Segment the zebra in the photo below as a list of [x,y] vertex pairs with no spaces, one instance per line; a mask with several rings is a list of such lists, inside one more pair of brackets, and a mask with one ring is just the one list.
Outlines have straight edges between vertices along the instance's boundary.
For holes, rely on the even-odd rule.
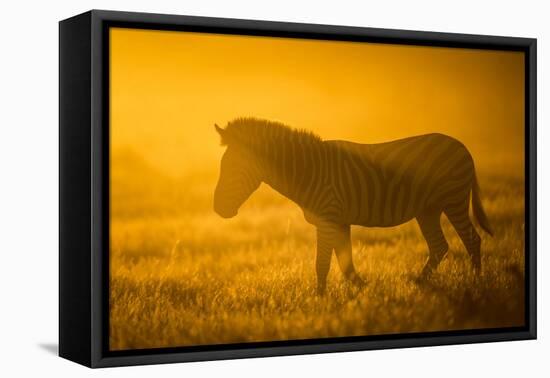
[[481,272],[480,237],[469,216],[470,197],[474,216],[482,229],[492,237],[493,233],[480,199],[480,191],[472,157],[467,149],[461,142],[447,135],[436,133],[414,136],[377,144],[363,144],[340,140],[323,140],[312,132],[294,129],[282,123],[256,118],[239,118],[229,122],[225,128],[214,125],[221,138],[221,145],[227,147],[221,160],[219,178],[215,189],[213,205],[214,211],[223,218],[235,217],[240,207],[263,182],[301,207],[306,221],[316,227],[316,256],[317,294],[324,295],[333,250],[344,277],[353,284],[362,287],[364,282],[357,273],[353,262],[350,229],[351,225],[370,227],[388,227],[400,225],[415,218],[428,247],[428,258],[418,278],[428,279],[448,252],[448,244],[442,231],[440,220],[443,213],[447,216],[469,253],[472,268],[477,275]]

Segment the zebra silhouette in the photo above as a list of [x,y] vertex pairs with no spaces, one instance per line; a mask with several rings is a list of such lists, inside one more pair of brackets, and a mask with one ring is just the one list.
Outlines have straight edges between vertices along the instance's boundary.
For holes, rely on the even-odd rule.
[[455,139],[441,134],[427,134],[376,144],[363,144],[337,140],[324,140],[310,132],[293,129],[280,123],[254,118],[242,118],[229,122],[225,129],[215,125],[223,143],[227,148],[222,158],[219,178],[214,195],[214,211],[224,218],[235,217],[239,208],[259,186],[262,181],[300,206],[307,221],[316,227],[317,240],[316,269],[318,294],[324,294],[333,250],[344,277],[359,286],[364,284],[354,268],[349,226],[386,227],[399,225],[416,217],[430,254],[419,278],[427,279],[448,252],[448,245],[440,224],[441,213],[445,213],[467,249],[474,271],[479,274],[481,267],[480,249],[481,239],[470,219],[469,206],[471,197],[473,213],[482,229],[492,236],[491,229],[480,200],[479,188],[472,157],[464,145]]

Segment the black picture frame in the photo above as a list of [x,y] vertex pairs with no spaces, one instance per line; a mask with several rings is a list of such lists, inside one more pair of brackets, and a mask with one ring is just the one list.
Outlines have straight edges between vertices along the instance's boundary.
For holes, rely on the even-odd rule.
[[[59,231],[59,356],[90,367],[100,367],[318,353],[532,339],[536,338],[536,54],[536,39],[351,27],[138,13],[93,10],[62,21],[59,25],[59,186],[60,220]],[[433,46],[522,51],[525,55],[525,234],[525,316],[525,327],[337,338],[186,347],[124,351],[108,351],[109,205],[109,90],[108,29],[115,26],[136,28],[263,36],[271,36]]]

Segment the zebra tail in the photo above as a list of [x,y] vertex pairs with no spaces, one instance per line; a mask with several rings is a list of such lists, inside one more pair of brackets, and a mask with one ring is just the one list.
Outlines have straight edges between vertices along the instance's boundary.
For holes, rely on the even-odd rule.
[[487,216],[483,208],[482,203],[480,197],[480,190],[478,181],[476,173],[474,175],[474,179],[472,189],[472,202],[473,212],[474,216],[481,227],[481,228],[491,236],[493,236],[493,232],[488,220]]

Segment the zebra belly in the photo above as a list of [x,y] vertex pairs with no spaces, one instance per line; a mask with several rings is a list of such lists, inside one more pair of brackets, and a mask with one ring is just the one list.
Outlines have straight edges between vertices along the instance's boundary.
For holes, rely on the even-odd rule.
[[[429,193],[435,192],[432,186],[415,187],[412,180],[405,178],[398,187],[391,187],[384,182],[378,195],[369,197],[365,194],[358,202],[362,204],[362,208],[358,210],[357,203],[348,203],[343,207],[346,209],[347,221],[351,224],[367,227],[391,227],[400,225],[413,219],[420,214],[426,211],[432,197]],[[375,196],[377,200],[373,202],[367,201]],[[433,180],[426,180],[429,183]]]
[[363,220],[359,220],[353,221],[352,225],[356,225],[366,227],[392,227],[400,225],[409,221],[415,218],[417,214],[408,214],[399,218],[395,218],[386,220],[382,219],[370,220],[367,219]]

